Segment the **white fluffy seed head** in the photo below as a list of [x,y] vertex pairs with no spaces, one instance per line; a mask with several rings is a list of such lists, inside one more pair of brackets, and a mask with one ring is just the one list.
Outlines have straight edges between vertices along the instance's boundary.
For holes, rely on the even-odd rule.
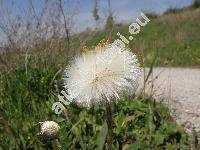
[[58,135],[60,128],[58,124],[56,122],[52,121],[44,121],[46,122],[42,122],[41,125],[41,131],[40,133],[44,139],[48,140],[52,140],[56,138]]
[[89,107],[94,104],[99,103],[106,100],[106,101],[110,102],[113,100],[117,101],[125,93],[131,92],[134,93],[138,85],[138,78],[140,75],[140,69],[137,57],[126,48],[123,49],[114,45],[110,44],[102,48],[100,48],[96,51],[91,51],[75,59],[73,63],[65,71],[64,86],[70,97],[78,104]]

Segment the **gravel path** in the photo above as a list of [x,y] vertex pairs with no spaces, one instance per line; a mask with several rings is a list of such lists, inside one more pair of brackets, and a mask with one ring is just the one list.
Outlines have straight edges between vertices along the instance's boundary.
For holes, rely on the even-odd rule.
[[[153,94],[154,97],[158,100],[162,100],[168,104],[172,111],[173,115],[174,115],[176,120],[179,124],[183,124],[187,126],[187,125],[191,127],[191,125],[194,127],[195,131],[199,132],[200,130],[200,69],[182,68],[154,68],[152,73],[147,83],[146,92],[149,94]],[[148,69],[146,69],[145,74],[148,74]]]

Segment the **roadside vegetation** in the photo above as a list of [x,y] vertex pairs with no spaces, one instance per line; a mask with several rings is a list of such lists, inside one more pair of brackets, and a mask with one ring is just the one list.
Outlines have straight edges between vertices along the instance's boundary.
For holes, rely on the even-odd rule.
[[[188,67],[200,67],[200,55],[199,57],[200,49],[200,38],[199,34],[200,22],[200,8],[194,9],[192,6],[191,8],[177,9],[172,9],[168,10],[165,14],[161,16],[157,16],[150,14],[151,21],[143,28],[141,28],[141,32],[131,41],[129,47],[135,52],[141,55],[145,54],[144,55],[146,63],[145,63],[148,67],[156,56],[156,61],[155,66],[165,66]],[[75,43],[77,40],[77,38],[81,39],[87,37],[87,38],[86,44],[91,46],[97,43],[100,39],[105,38],[107,34],[105,30],[100,30],[95,32],[90,36],[86,37],[88,33],[83,33],[82,35],[75,37]],[[113,39],[118,39],[117,32],[119,32],[127,38],[131,35],[128,30],[128,25],[115,25],[112,33]]]

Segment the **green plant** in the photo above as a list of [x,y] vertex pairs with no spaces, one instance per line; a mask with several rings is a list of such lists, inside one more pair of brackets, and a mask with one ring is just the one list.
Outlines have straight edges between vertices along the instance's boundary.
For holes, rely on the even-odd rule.
[[179,8],[170,8],[163,14],[176,14],[181,12],[185,9]]
[[[55,90],[51,80],[55,78],[59,82],[60,75],[54,77],[58,70],[58,68],[50,63],[49,57],[45,58],[48,63],[46,63],[35,65],[31,63],[28,63],[27,74],[23,61],[22,61],[16,66],[14,70],[1,70],[0,116],[0,147],[4,149],[40,149],[46,146],[37,135],[39,129],[38,122],[49,120],[53,120],[60,123],[61,129],[59,138],[55,144],[62,149],[102,149],[105,141],[108,130],[107,124],[105,123],[103,118],[104,110],[100,107],[96,106],[89,109],[79,107],[73,103],[66,107],[66,109],[60,117],[56,116],[51,109],[52,103],[57,100]],[[181,128],[177,127],[175,123],[170,121],[169,111],[161,104],[155,104],[151,98],[134,97],[126,98],[116,105],[112,105],[114,120],[114,132],[113,136],[114,138],[113,145],[115,149],[122,147],[148,148],[150,146],[156,149],[171,147],[180,148],[185,148],[187,145],[186,135]],[[178,139],[174,136],[178,134]]]
[[148,18],[153,19],[155,19],[159,17],[159,15],[154,12],[145,12],[145,14]]
[[[102,149],[105,141],[108,130],[107,124],[105,123],[103,117],[104,111],[100,106],[95,106],[90,109],[82,108],[73,103],[66,107],[65,113],[58,117],[52,112],[51,107],[52,104],[55,99],[53,92],[52,94],[53,87],[49,86],[57,70],[55,67],[48,67],[44,70],[38,66],[33,67],[30,63],[26,75],[24,65],[19,64],[16,69],[8,72],[4,71],[1,75],[0,115],[1,119],[0,126],[1,133],[0,136],[1,148],[6,149],[40,149],[48,145],[43,144],[37,134],[39,131],[37,124],[39,121],[50,120],[54,120],[60,124],[61,128],[59,138],[54,145],[62,149]],[[175,149],[187,149],[187,140],[186,135],[183,130],[171,121],[168,109],[161,104],[155,103],[152,98],[132,97],[127,97],[116,105],[112,105],[114,120],[114,138],[113,145],[115,149],[129,147],[129,149],[145,149],[150,147],[153,149],[166,149],[170,148]]]
[[194,2],[192,6],[196,8],[199,8],[200,6],[200,0],[194,0]]

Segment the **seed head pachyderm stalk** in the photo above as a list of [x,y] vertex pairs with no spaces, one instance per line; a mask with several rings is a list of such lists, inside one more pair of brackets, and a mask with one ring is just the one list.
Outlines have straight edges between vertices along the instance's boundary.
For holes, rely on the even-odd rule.
[[124,94],[129,94],[134,93],[138,85],[138,79],[140,76],[140,69],[138,60],[136,56],[127,48],[122,48],[113,44],[107,44],[102,47],[98,47],[93,51],[89,51],[81,56],[76,58],[73,62],[65,71],[64,86],[69,95],[74,102],[85,107],[91,107],[92,105],[99,104],[105,106],[105,115],[108,127],[107,144],[107,149],[112,149],[112,130],[113,126],[111,105],[112,101],[117,103]]

